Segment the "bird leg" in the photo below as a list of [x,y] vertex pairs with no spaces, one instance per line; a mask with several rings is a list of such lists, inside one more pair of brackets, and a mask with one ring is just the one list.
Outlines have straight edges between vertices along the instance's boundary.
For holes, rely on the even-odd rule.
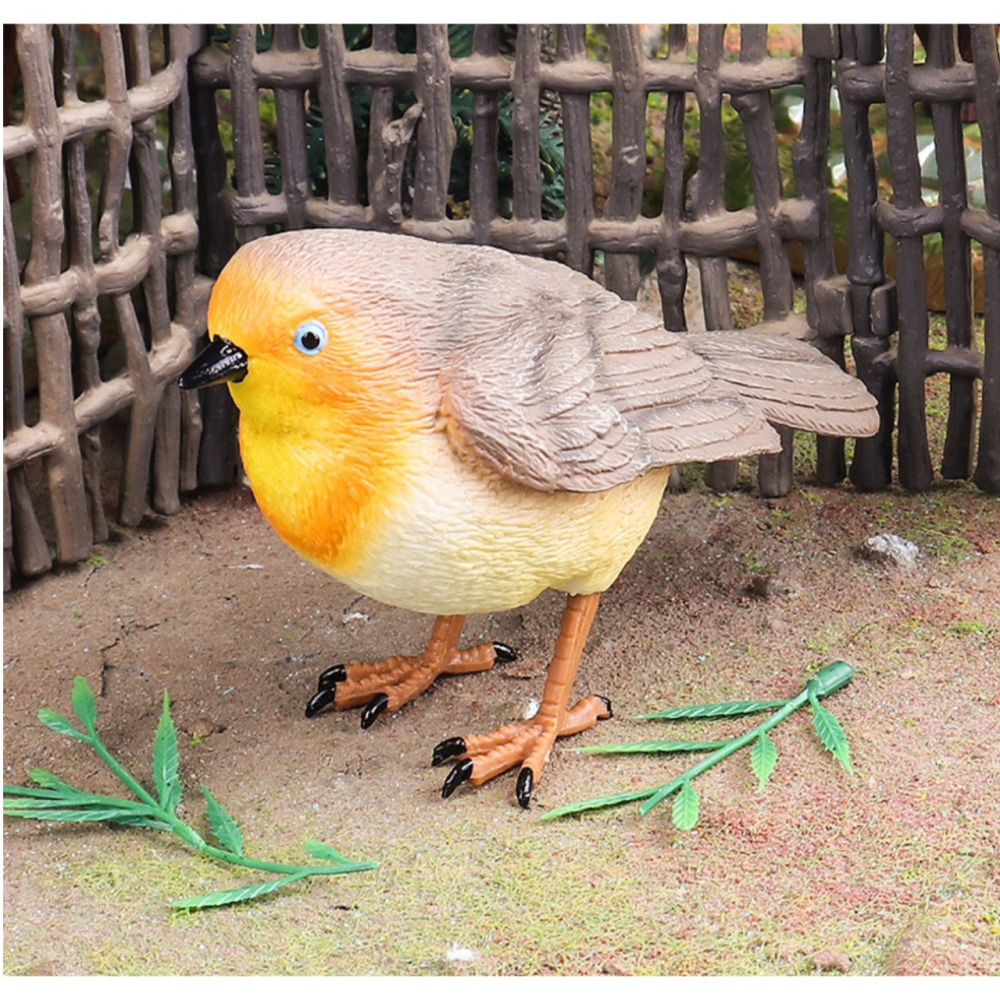
[[549,668],[541,705],[536,715],[527,721],[504,725],[491,734],[449,738],[435,748],[432,763],[436,765],[455,756],[460,757],[443,784],[442,795],[446,798],[464,781],[479,785],[520,763],[516,792],[519,804],[526,809],[556,738],[580,732],[611,716],[610,702],[593,694],[567,709],[568,701],[579,667],[584,647],[596,613],[600,594],[568,596],[554,655]]
[[490,669],[497,661],[510,662],[516,659],[515,651],[501,643],[485,643],[462,650],[458,648],[465,616],[439,616],[435,622],[430,640],[424,652],[416,656],[393,656],[374,663],[351,663],[338,665],[323,672],[319,677],[317,692],[307,703],[305,716],[310,717],[331,703],[337,711],[365,705],[361,715],[361,728],[367,728],[386,710],[394,712],[421,694],[442,674],[462,674]]

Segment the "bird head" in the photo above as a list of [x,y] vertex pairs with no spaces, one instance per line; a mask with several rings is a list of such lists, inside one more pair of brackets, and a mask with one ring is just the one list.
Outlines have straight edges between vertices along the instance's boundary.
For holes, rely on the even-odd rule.
[[384,286],[393,261],[373,252],[364,235],[312,229],[285,233],[248,242],[231,258],[214,285],[207,315],[211,342],[180,377],[181,388],[192,389],[226,382],[240,413],[240,444],[244,467],[263,513],[290,545],[331,572],[344,570],[359,555],[350,546],[357,522],[370,521],[388,502],[392,483],[407,466],[411,432],[431,419],[420,395],[426,390],[410,357],[415,352],[404,308],[388,305]]
[[316,231],[288,233],[251,242],[240,249],[222,271],[213,289],[207,316],[211,342],[180,377],[181,388],[193,389],[226,382],[243,418],[262,426],[292,429],[316,425],[314,418],[343,421],[346,414],[367,408],[384,410],[388,388],[387,360],[373,334],[373,297],[358,286],[358,261],[344,259],[347,255]]

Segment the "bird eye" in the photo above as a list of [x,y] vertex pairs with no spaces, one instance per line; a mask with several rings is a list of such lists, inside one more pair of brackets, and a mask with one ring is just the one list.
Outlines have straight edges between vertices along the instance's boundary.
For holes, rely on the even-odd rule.
[[294,336],[294,344],[296,348],[306,355],[317,355],[326,344],[328,335],[324,326],[317,321],[309,320],[300,325]]

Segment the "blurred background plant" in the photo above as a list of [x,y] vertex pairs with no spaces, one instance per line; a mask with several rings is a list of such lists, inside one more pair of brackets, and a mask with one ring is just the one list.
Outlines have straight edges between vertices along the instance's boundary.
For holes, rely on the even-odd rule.
[[[543,218],[559,219],[565,213],[564,152],[559,103],[554,94],[542,92],[539,110],[539,160]],[[473,122],[473,94],[467,89],[454,90],[451,111],[457,139],[451,166],[450,211],[455,218],[468,216]],[[721,110],[726,143],[725,202],[731,212],[753,205],[752,172],[740,115],[727,99]],[[647,166],[642,212],[656,217],[662,205],[666,94],[650,93],[647,102],[646,154]],[[845,268],[847,256],[847,174],[841,137],[838,93],[833,89],[830,155],[830,211],[834,226],[839,268]],[[796,194],[791,152],[802,122],[804,90],[797,85],[774,90],[772,104],[779,142],[778,154],[785,196]],[[610,190],[613,102],[611,93],[596,93],[590,98],[596,211],[600,212]],[[86,102],[105,96],[98,26],[82,24],[76,34],[77,97]],[[501,92],[498,104],[498,199],[502,215],[511,216],[513,200],[513,95]],[[313,194],[325,198],[327,189],[323,111],[316,86],[305,91],[307,144]],[[25,261],[30,240],[30,175],[20,158],[5,163],[21,264]],[[985,209],[981,131],[972,105],[962,109],[969,205]],[[940,194],[932,117],[927,104],[917,104],[917,139],[925,202],[935,204]],[[260,125],[265,148],[265,176],[269,192],[279,193],[282,183],[274,94],[265,88],[260,93]],[[367,189],[366,165],[371,111],[371,87],[351,86],[351,103],[359,155],[359,194],[364,202]],[[5,25],[5,124],[21,121],[24,113],[12,25]],[[877,103],[871,107],[870,120],[882,199],[892,200],[892,171],[888,156],[885,106]],[[925,237],[929,308],[940,311],[945,307],[941,234]],[[685,177],[689,180],[698,167],[700,112],[695,98],[689,94],[685,117]],[[773,25],[769,30],[768,52],[775,56],[799,56],[802,52],[800,25]],[[99,203],[108,153],[100,135],[85,147],[89,181],[95,206]],[[472,55],[475,25],[451,25],[448,32],[451,57],[458,59]],[[229,90],[217,91],[220,136],[231,160],[233,145]],[[604,26],[587,27],[587,56],[600,61],[610,61],[610,47]],[[644,44],[650,58],[668,55],[666,26],[650,24],[643,29]],[[352,52],[372,46],[372,25],[344,25],[345,47]],[[164,186],[168,185],[169,122],[165,113],[159,123],[158,147]],[[155,72],[167,63],[162,28],[150,31],[151,68]],[[404,53],[416,53],[416,25],[399,25],[396,29],[397,48]],[[517,25],[500,26],[500,53],[511,57],[516,47]],[[727,59],[739,59],[740,28],[734,24],[727,29],[724,43]],[[417,101],[412,90],[397,90],[392,115],[398,118]],[[556,30],[546,26],[542,42],[543,60],[555,60]],[[273,25],[257,26],[257,51],[267,51],[273,45]],[[122,233],[132,226],[131,190],[125,190],[122,206]],[[300,36],[305,47],[318,48],[318,26],[304,25]],[[979,253],[974,260],[977,309],[982,309],[982,261]],[[224,48],[231,42],[230,25],[216,25],[212,42]],[[698,26],[688,26],[687,59],[697,60]],[[922,62],[927,56],[918,32],[915,42],[915,62]],[[886,255],[889,272],[894,270],[894,246],[887,238]],[[412,149],[403,181],[412,180]],[[962,47],[967,40],[959,33],[961,57],[972,59]]]
[[[540,103],[539,169],[542,182],[542,217],[558,219],[565,213],[564,152],[558,100],[544,91]],[[752,171],[740,114],[726,98],[721,109],[726,151],[725,204],[733,212],[753,205]],[[454,90],[451,113],[456,134],[450,182],[450,213],[457,218],[468,216],[472,141],[473,95],[468,89]],[[832,90],[829,197],[839,268],[847,268],[848,196],[837,89]],[[646,156],[647,164],[642,213],[655,218],[662,206],[666,94],[653,92],[647,100]],[[779,143],[778,155],[785,197],[796,195],[791,153],[801,127],[805,93],[800,84],[774,90],[772,104]],[[590,98],[596,211],[600,212],[610,190],[613,106],[611,93],[596,93]],[[502,216],[511,217],[513,200],[513,95],[508,91],[500,95],[498,111],[498,198]],[[313,191],[320,198],[326,194],[323,112],[316,87],[308,89],[306,97],[307,142]],[[930,107],[917,105],[917,141],[926,203],[935,204],[940,192]],[[986,208],[979,123],[971,119],[963,125],[969,205]],[[273,94],[262,91],[260,120],[266,148],[266,181],[271,194],[281,191],[281,168]],[[351,98],[360,169],[359,194],[363,202],[367,188],[365,165],[370,138],[371,88],[354,85]],[[892,173],[888,155],[885,105],[872,105],[870,120],[883,200],[892,199]],[[925,237],[929,309],[944,310],[944,284],[941,234]],[[690,179],[698,168],[700,108],[691,94],[685,112],[685,179]],[[801,28],[796,25],[773,25],[769,33],[769,54],[776,56],[802,55]],[[475,25],[450,25],[449,50],[455,59],[472,55]],[[592,25],[587,28],[587,57],[610,62],[610,48],[605,27]],[[668,55],[666,26],[650,25],[643,31],[647,54],[654,58]],[[372,46],[371,25],[345,25],[345,45],[351,52]],[[402,24],[396,28],[397,48],[404,53],[416,53],[416,27]],[[500,29],[500,53],[512,56],[516,45],[517,25],[506,25]],[[417,101],[414,92],[402,89],[394,94],[393,117],[399,117]],[[730,25],[725,40],[727,59],[739,59],[740,27]],[[543,35],[543,58],[552,61],[555,54],[555,31],[547,28]],[[257,51],[268,50],[273,43],[273,28],[258,26]],[[982,261],[979,253],[975,260],[977,308],[982,309]],[[315,25],[302,27],[303,45],[318,47],[318,29]],[[687,59],[697,60],[697,26],[689,26]],[[227,45],[230,37],[229,26],[220,25],[212,37],[217,44]],[[886,240],[886,258],[888,271],[893,274],[895,252],[891,237]],[[922,62],[927,56],[919,37],[915,41],[915,61]],[[793,264],[802,271],[801,251],[792,247]],[[230,129],[224,107],[220,109],[220,127]],[[232,151],[231,134],[223,134],[224,146]],[[412,180],[412,150],[405,180]],[[754,260],[753,250],[736,255]],[[228,92],[219,92],[224,103]]]
[[[558,219],[565,213],[564,151],[559,102],[555,95],[542,91],[539,109],[539,159],[543,218]],[[454,89],[451,109],[457,142],[452,159],[449,210],[453,217],[468,217],[473,123],[473,94],[467,89]],[[740,115],[727,99],[721,109],[726,148],[725,207],[732,212],[753,205],[752,172]],[[642,213],[655,218],[662,206],[666,95],[653,92],[647,98],[646,153],[647,164]],[[847,175],[841,135],[838,93],[832,90],[829,193],[839,267],[844,270],[847,258]],[[772,104],[779,144],[778,154],[785,196],[795,197],[792,150],[802,123],[804,91],[799,85],[773,90]],[[609,92],[591,95],[591,121],[596,212],[600,213],[610,190],[613,98]],[[80,25],[75,33],[76,97],[84,102],[102,99],[106,92],[98,25]],[[513,200],[513,95],[502,91],[498,101],[497,191],[501,214],[511,216]],[[20,265],[25,263],[31,235],[30,174],[25,156],[5,161]],[[304,91],[307,143],[312,189],[317,198],[327,194],[324,119],[317,86]],[[968,198],[972,207],[985,208],[982,138],[973,105],[962,107]],[[283,186],[275,100],[271,90],[261,89],[259,104],[267,189],[276,194]],[[918,150],[925,202],[935,204],[940,194],[932,117],[926,104],[916,105]],[[365,167],[370,139],[371,87],[356,85],[349,90],[359,155],[359,195],[364,202],[367,189]],[[23,121],[24,107],[12,25],[5,25],[5,124]],[[892,199],[892,170],[888,159],[885,105],[873,104],[870,114],[873,147],[879,168],[880,197]],[[100,206],[107,169],[107,146],[102,132],[84,138],[92,205]],[[925,237],[929,308],[938,312],[945,308],[941,234]],[[688,96],[685,118],[685,178],[690,179],[698,167],[700,111],[693,94]],[[773,57],[802,55],[801,26],[776,24],[769,29],[768,51]],[[234,181],[230,91],[216,91],[220,135]],[[475,25],[450,25],[449,50],[455,59],[472,55]],[[665,57],[669,52],[665,25],[647,25],[641,32],[649,57]],[[587,27],[587,58],[610,61],[610,46],[604,26]],[[169,195],[168,163],[169,121],[166,112],[158,118],[158,147],[164,191]],[[353,52],[373,45],[372,25],[345,25],[345,47]],[[150,28],[150,67],[154,73],[167,63],[162,27]],[[399,24],[394,35],[398,49],[406,54],[416,52],[416,26]],[[509,57],[515,52],[518,28],[509,24],[499,29],[500,53]],[[740,27],[728,26],[724,46],[727,59],[739,59]],[[397,90],[394,95],[393,116],[400,117],[417,99],[412,90]],[[126,235],[134,225],[130,187],[122,195],[121,232]],[[555,60],[556,30],[546,26],[542,40],[543,60]],[[257,51],[265,51],[273,45],[273,26],[257,26]],[[698,26],[688,26],[686,59],[697,60]],[[977,310],[982,308],[982,256],[974,254]],[[302,44],[316,49],[320,38],[317,25],[302,26]],[[231,41],[230,25],[215,26],[212,41],[224,49]],[[404,200],[413,176],[413,149],[404,171]],[[894,246],[886,239],[886,263],[890,274],[894,269]],[[922,62],[927,56],[917,32],[914,61]],[[959,32],[959,53],[971,59]],[[793,264],[802,267],[796,247],[791,247]],[[739,255],[753,260],[753,250]]]

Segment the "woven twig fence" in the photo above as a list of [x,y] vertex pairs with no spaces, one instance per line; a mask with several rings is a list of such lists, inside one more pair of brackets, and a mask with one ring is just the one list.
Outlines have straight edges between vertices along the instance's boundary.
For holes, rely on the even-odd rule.
[[[963,55],[954,26],[927,26],[927,61],[914,65],[914,26],[841,28],[843,47],[836,71],[843,115],[851,215],[848,277],[851,281],[853,346],[859,374],[882,404],[882,428],[878,437],[860,442],[851,478],[864,489],[879,489],[891,482],[893,410],[898,381],[898,473],[901,484],[912,490],[926,490],[933,478],[925,410],[925,379],[942,371],[950,374],[949,418],[941,472],[945,478],[968,478],[972,471],[976,423],[976,380],[983,380],[978,450],[973,479],[982,489],[1000,494],[1000,63],[994,26],[982,25],[969,27]],[[923,237],[936,232],[943,234],[948,347],[929,350]],[[930,103],[941,192],[936,204],[926,204],[922,195],[913,107],[918,100]],[[960,112],[973,101],[981,131],[986,210],[969,206]],[[894,196],[891,203],[878,197],[878,177],[873,152],[869,107],[877,102],[886,104]],[[971,247],[973,240],[983,249],[984,353],[974,349]],[[896,281],[886,278],[884,255],[885,233],[896,238]]]
[[[197,444],[197,414],[190,400],[183,400],[175,382],[205,326],[204,314],[210,282],[196,276],[197,227],[187,88],[187,64],[193,35],[186,29],[169,29],[163,39],[164,65],[152,72],[148,29],[101,27],[99,41],[104,95],[86,102],[78,94],[76,29],[23,26],[16,30],[16,57],[23,81],[24,121],[4,126],[4,160],[19,169],[10,177],[30,189],[30,244],[19,261],[7,173],[4,188],[4,587],[9,588],[12,570],[31,576],[48,570],[53,556],[64,564],[87,558],[93,542],[108,538],[101,431],[116,413],[128,415],[127,441],[119,485],[118,520],[125,525],[137,525],[149,507],[168,514],[179,509],[179,492],[196,486],[192,453],[183,454],[186,438]],[[156,119],[161,112],[170,115],[169,192],[173,210],[164,214]],[[102,190],[95,211],[86,174],[86,147],[96,136],[102,144]],[[103,375],[98,355],[110,336],[119,346],[117,371]],[[29,491],[28,472],[36,463],[43,467],[43,490]],[[122,231],[123,193],[130,190],[131,227]],[[26,362],[34,358],[29,378],[38,390],[26,391]],[[48,510],[39,510],[40,497],[48,499]]]
[[[220,186],[214,246],[225,246],[231,221],[241,243],[271,227],[334,226],[393,229],[436,240],[490,243],[518,252],[561,254],[569,265],[591,274],[595,249],[606,252],[606,285],[625,298],[636,297],[641,251],[653,251],[666,326],[682,330],[687,255],[697,257],[708,328],[732,326],[726,257],[751,247],[760,259],[765,321],[795,334],[815,337],[822,350],[842,362],[848,334],[860,375],[882,402],[882,434],[858,445],[851,471],[853,482],[870,490],[890,483],[898,382],[899,479],[909,489],[925,489],[932,479],[923,399],[925,377],[943,371],[951,375],[951,407],[942,474],[955,479],[972,475],[977,379],[983,382],[976,483],[1000,493],[1000,429],[997,252],[997,36],[989,25],[971,28],[974,60],[962,59],[951,26],[931,26],[927,63],[914,65],[914,26],[892,27],[887,58],[881,27],[805,26],[802,56],[778,58],[768,54],[766,26],[742,26],[737,60],[727,57],[724,26],[701,27],[693,44],[684,25],[669,27],[666,56],[647,56],[637,26],[610,26],[608,62],[588,58],[583,26],[561,26],[546,60],[543,28],[521,27],[513,56],[502,55],[499,27],[478,26],[470,56],[453,58],[444,26],[422,26],[413,55],[399,53],[394,26],[375,27],[371,48],[348,52],[340,29],[322,28],[311,48],[294,27],[275,28],[272,48],[259,52],[254,27],[234,28],[228,52],[217,46],[202,49],[191,64],[195,91],[231,89],[237,186]],[[852,210],[848,274],[835,267],[827,193],[831,81],[835,66],[844,116],[844,142]],[[538,160],[540,94],[558,98],[565,146],[565,215],[543,218]],[[469,212],[453,218],[447,193],[453,148],[451,96],[463,88],[475,95]],[[948,350],[929,350],[921,237],[936,230],[943,232],[947,278]],[[754,206],[733,212],[725,208],[725,134],[721,108],[728,99],[741,117],[753,179]],[[783,194],[771,97],[776,87],[804,87],[803,120],[793,154],[795,195]],[[656,216],[642,215],[648,94],[665,93],[663,202]],[[607,92],[615,103],[610,187],[600,215],[595,209],[589,97]],[[931,103],[942,192],[938,205],[926,206],[921,197],[913,108],[915,100]],[[986,210],[969,207],[960,128],[961,108],[975,100],[982,125]],[[510,214],[501,214],[497,194],[497,125],[500,94],[513,93],[513,202]],[[890,154],[896,190],[892,203],[880,199],[867,110],[875,101],[888,105]],[[259,123],[259,93],[269,87],[275,93],[283,190],[268,193]],[[303,96],[318,97],[326,124],[326,194],[311,190]],[[985,258],[985,355],[973,345],[971,241],[981,244]],[[350,109],[358,87],[372,87],[370,142],[363,171]],[[699,168],[685,184],[684,109],[693,98],[699,110]],[[790,448],[778,459],[763,459],[760,477],[764,493],[786,493],[791,484]],[[842,441],[819,441],[818,480],[837,482],[845,473]],[[806,312],[794,315],[789,246],[797,242],[804,249]],[[404,210],[403,161],[411,142],[418,148],[411,204]],[[899,249],[899,285],[884,270],[885,233],[895,236]],[[394,121],[390,116],[394,93],[413,89],[419,105]],[[732,485],[737,471],[732,464],[709,471],[715,485]]]
[[[648,55],[637,26],[609,26],[606,60],[590,55],[584,27],[476,26],[469,55],[453,56],[446,26],[417,27],[415,51],[401,52],[394,26],[374,26],[370,46],[352,51],[339,27],[275,26],[268,47],[259,46],[256,26],[234,26],[224,43],[204,29],[100,29],[105,95],[85,102],[77,96],[73,29],[17,28],[17,56],[24,80],[24,118],[4,128],[4,158],[26,163],[31,187],[30,253],[20,260],[5,179],[5,587],[12,568],[28,576],[48,568],[49,547],[28,472],[43,465],[57,560],[84,559],[92,540],[106,536],[100,430],[118,412],[129,413],[129,438],[119,486],[119,520],[134,525],[146,510],[173,511],[179,490],[232,479],[237,471],[232,409],[225,389],[182,401],[172,382],[204,328],[205,290],[238,244],[277,229],[335,225],[400,231],[433,240],[490,243],[518,252],[559,256],[571,266],[592,274],[595,251],[603,251],[605,284],[626,299],[637,296],[641,254],[653,255],[666,326],[683,330],[687,259],[696,258],[708,328],[732,327],[726,257],[750,248],[761,262],[764,325],[815,338],[823,351],[841,361],[850,333],[859,373],[882,401],[883,435],[856,450],[850,476],[868,489],[890,482],[892,429],[898,381],[901,482],[913,489],[928,484],[922,379],[936,371],[952,373],[952,412],[944,475],[971,473],[976,387],[983,380],[976,483],[1000,493],[1000,319],[998,255],[997,48],[992,28],[973,29],[974,61],[957,52],[952,29],[935,27],[927,64],[913,66],[913,29],[889,29],[886,60],[880,29],[807,26],[801,56],[771,56],[766,26],[743,26],[734,57],[722,26],[668,28],[664,54]],[[835,263],[827,194],[831,94],[835,70],[843,112],[852,209],[849,267],[840,275]],[[919,238],[936,228],[949,246],[948,350],[928,352]],[[911,112],[916,99],[932,103],[942,185],[941,205],[924,206],[907,170],[916,155]],[[969,208],[960,154],[948,155],[961,105],[975,100],[982,125],[987,210]],[[753,179],[753,205],[733,211],[725,207],[725,107],[739,112]],[[564,153],[564,212],[545,212],[539,158],[541,105],[556,109]],[[794,193],[783,191],[771,92],[794,84],[804,91],[802,122],[793,150]],[[880,200],[865,111],[879,101],[891,109],[890,153],[897,190],[892,204]],[[448,195],[455,145],[452,101],[458,93],[472,94],[471,145],[467,203]],[[613,106],[610,182],[602,200],[596,198],[590,112],[593,94],[611,94]],[[983,248],[986,274],[985,353],[973,351],[968,263],[972,241]],[[84,147],[96,135],[106,142],[105,192],[94,212],[83,175]],[[784,454],[761,461],[762,491],[777,495],[791,488],[790,433]],[[501,105],[510,100],[512,194],[508,204],[499,192]],[[647,163],[646,133],[650,93],[666,95],[656,127],[665,140],[662,164]],[[832,484],[847,473],[842,443],[819,440],[818,478]],[[155,158],[155,116],[170,115],[169,175],[163,186]],[[97,366],[106,327],[125,349],[122,369],[109,377]],[[698,171],[685,179],[685,113],[698,108]],[[23,379],[26,330],[38,352],[38,416]],[[795,243],[803,247],[805,312],[795,312],[790,254]],[[266,149],[260,121],[263,95],[273,95],[277,149]],[[647,170],[664,172],[662,201],[642,209]],[[900,245],[897,284],[884,274],[884,233]],[[370,94],[367,149],[360,143],[354,103]],[[135,221],[123,237],[120,205],[129,178]],[[716,486],[734,482],[731,464],[710,470]],[[315,107],[321,108],[324,143],[316,156]],[[154,71],[149,53],[160,39],[164,53]],[[414,96],[402,112],[396,99],[407,91]]]
[[[470,56],[452,57],[446,26],[418,26],[415,53],[399,53],[394,26],[376,26],[370,47],[348,52],[341,28],[321,27],[311,47],[294,26],[275,27],[272,47],[260,52],[255,26],[233,27],[230,45],[204,47],[192,60],[191,75],[196,104],[209,114],[196,117],[196,147],[209,164],[222,162],[223,151],[206,91],[231,93],[236,186],[218,185],[214,207],[203,217],[203,236],[221,257],[234,225],[238,242],[256,238],[270,227],[343,226],[396,230],[433,240],[486,243],[529,254],[561,254],[569,265],[591,274],[595,250],[605,252],[605,284],[625,299],[637,297],[641,252],[653,251],[666,324],[671,329],[684,329],[685,254],[698,257],[706,323],[712,329],[732,327],[726,255],[741,248],[756,248],[761,262],[765,321],[802,336],[818,335],[823,350],[840,359],[850,320],[848,282],[836,272],[826,198],[826,166],[834,31],[829,28],[806,28],[804,56],[776,58],[768,54],[766,25],[742,27],[738,61],[725,60],[725,26],[702,27],[691,45],[686,25],[669,27],[666,56],[648,57],[637,26],[609,26],[607,62],[588,57],[584,26],[560,26],[546,58],[542,27],[520,26],[513,55],[502,54],[499,26],[477,26]],[[540,95],[554,95],[560,111],[565,153],[565,211],[561,218],[544,218],[538,157]],[[753,175],[754,206],[737,211],[725,210],[723,104],[728,96],[742,117]],[[804,121],[794,152],[796,197],[783,196],[770,91],[799,84],[806,93]],[[474,110],[468,213],[455,218],[447,195],[455,138],[452,120],[452,94],[471,90]],[[666,93],[664,186],[662,203],[654,216],[642,215],[648,94]],[[595,209],[590,97],[608,92],[614,103],[610,185],[600,216]],[[510,214],[501,214],[497,178],[498,105],[504,92],[512,93],[513,195]],[[318,197],[311,184],[304,98],[307,92],[322,105],[325,128],[326,195]],[[274,93],[283,189],[269,193],[261,135],[259,105],[262,89]],[[363,173],[351,112],[353,89],[371,87],[370,141]],[[700,165],[693,182],[685,185],[685,107],[692,96],[699,106]],[[792,483],[789,447],[782,457],[761,460],[761,488],[772,495],[787,492]],[[796,241],[805,247],[807,311],[796,316],[788,246]],[[842,442],[822,442],[819,461],[820,480],[834,483],[845,475]],[[390,117],[395,92],[413,90],[418,104],[396,119]],[[730,462],[711,471],[715,486],[734,485],[738,467]],[[235,462],[232,452],[222,452],[205,475],[223,477]],[[411,193],[404,189],[404,162],[411,143],[417,148]]]

